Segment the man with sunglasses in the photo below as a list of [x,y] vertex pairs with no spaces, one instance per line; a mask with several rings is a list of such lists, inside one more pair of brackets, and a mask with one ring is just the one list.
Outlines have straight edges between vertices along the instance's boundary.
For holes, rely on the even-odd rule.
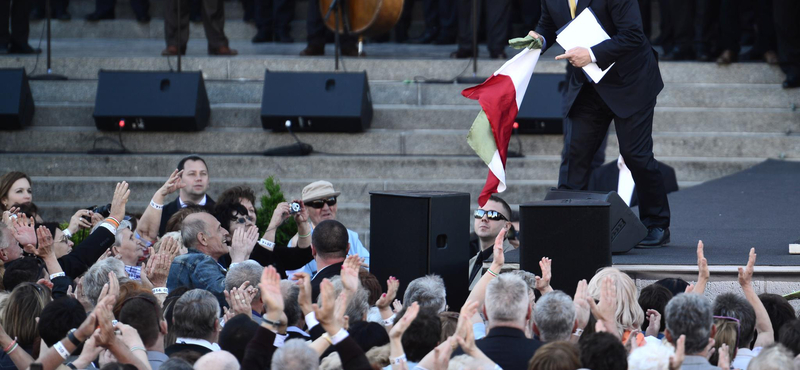
[[[337,200],[341,192],[335,190],[332,184],[328,181],[320,180],[307,185],[302,192],[302,200],[308,211],[309,221],[313,232],[313,228],[321,222],[327,220],[336,220],[337,210]],[[347,229],[350,246],[348,255],[357,254],[364,259],[364,264],[368,267],[370,258],[369,252],[363,245],[360,240],[357,232]],[[297,272],[304,272],[312,276],[317,272],[317,266],[316,261],[312,261],[299,270],[287,271],[287,275],[291,278],[292,275]],[[311,238],[311,232],[307,235],[296,234],[289,243],[289,248],[297,244],[299,238]]]
[[470,243],[470,247],[473,252],[477,251],[477,254],[470,259],[470,273],[469,278],[471,290],[480,278],[480,272],[483,264],[492,254],[495,239],[502,229],[511,227],[510,217],[512,212],[510,206],[501,198],[493,194],[483,207],[474,211],[474,231],[478,239]]

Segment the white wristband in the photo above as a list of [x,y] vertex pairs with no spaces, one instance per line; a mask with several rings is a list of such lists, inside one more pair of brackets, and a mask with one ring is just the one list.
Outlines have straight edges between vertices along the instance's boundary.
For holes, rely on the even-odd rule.
[[169,289],[165,287],[157,287],[152,289],[152,293],[155,294],[169,294]]
[[51,281],[56,278],[58,277],[62,277],[66,276],[64,272],[57,272],[59,273],[50,274],[49,276]]
[[331,337],[331,341],[333,345],[335,345],[339,343],[343,340],[347,338],[350,334],[346,330],[342,328],[338,333]]
[[67,228],[63,230],[62,231],[63,235],[68,239],[69,239],[73,236],[72,235],[71,231]]
[[262,238],[258,241],[258,244],[267,249],[271,251],[274,249],[275,243],[266,239]]
[[63,344],[60,341],[55,343],[54,347],[63,359],[67,359],[70,355],[70,351],[67,350]]
[[163,205],[162,204],[158,204],[151,200],[150,205],[152,207],[157,210],[161,210],[163,209]]
[[399,365],[407,362],[407,358],[405,354],[404,354],[397,357],[391,359],[391,365]]

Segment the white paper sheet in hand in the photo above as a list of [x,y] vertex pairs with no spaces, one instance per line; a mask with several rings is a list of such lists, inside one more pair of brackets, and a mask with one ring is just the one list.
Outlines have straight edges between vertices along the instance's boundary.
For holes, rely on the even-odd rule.
[[[562,46],[566,51],[576,47],[590,48],[610,38],[606,32],[601,27],[593,13],[587,8],[578,15],[556,38],[556,42]],[[584,70],[595,83],[599,82],[614,64],[613,62],[607,69],[603,70],[595,63],[591,63],[583,67]]]

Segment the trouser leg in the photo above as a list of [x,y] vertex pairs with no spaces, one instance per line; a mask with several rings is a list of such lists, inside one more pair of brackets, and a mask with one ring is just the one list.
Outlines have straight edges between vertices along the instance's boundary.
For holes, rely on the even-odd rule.
[[224,0],[202,0],[202,6],[203,24],[209,48],[214,49],[224,46],[228,46],[228,40],[224,33]]

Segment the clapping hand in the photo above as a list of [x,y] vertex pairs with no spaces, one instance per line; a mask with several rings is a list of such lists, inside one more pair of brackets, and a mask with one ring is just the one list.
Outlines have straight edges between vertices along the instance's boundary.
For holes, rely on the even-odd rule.
[[543,257],[539,263],[540,268],[542,272],[542,277],[536,276],[535,279],[535,288],[543,295],[553,290],[550,283],[552,276],[552,268],[551,270],[552,260],[547,257]]
[[245,286],[250,283],[247,280],[240,288],[233,287],[229,293],[228,289],[224,291],[224,296],[230,307],[229,310],[226,306],[224,309],[226,321],[239,314],[246,314],[247,316],[252,318],[252,310],[251,305],[252,301],[255,296],[255,290]]
[[344,289],[352,294],[356,292],[360,284],[358,276],[360,265],[360,259],[358,254],[347,256],[343,264],[340,275],[342,283]]
[[413,302],[411,306],[409,306],[404,315],[400,319],[396,321],[389,333],[390,339],[399,341],[402,337],[403,333],[406,331],[418,314],[420,308],[417,302]]
[[658,337],[660,331],[661,321],[661,314],[656,310],[652,309],[648,309],[646,313],[646,317],[649,323],[645,335],[654,337]]
[[38,243],[38,248],[33,245],[29,244],[25,245],[24,250],[29,253],[35,255],[40,258],[45,259],[52,255],[55,258],[54,249],[53,247],[54,243],[53,238],[51,233],[47,227],[43,226],[38,226],[40,227],[36,230],[36,234]]
[[117,183],[111,204],[110,212],[109,216],[114,218],[118,221],[124,220],[126,205],[128,201],[130,195],[129,184],[124,181],[120,183]]
[[173,257],[169,254],[165,253],[154,253],[152,246],[150,249],[150,258],[142,267],[142,272],[141,277],[144,284],[148,283],[153,287],[166,287],[166,283],[168,278],[170,268]]
[[[382,294],[376,302],[375,304],[377,308],[382,311],[387,310],[391,311],[389,307],[396,296],[399,288],[399,280],[392,276],[391,275],[387,281],[387,292]],[[391,313],[388,314],[391,315]]]
[[344,292],[337,298],[335,290],[332,283],[327,279],[323,279],[320,288],[320,304],[313,304],[314,312],[317,319],[328,334],[332,336],[338,333],[345,325],[344,310],[346,306],[346,300],[344,296]]
[[13,222],[13,235],[18,242],[23,248],[34,247],[36,246],[37,240],[36,234],[34,228],[34,218],[23,214],[17,217]]
[[275,315],[279,318],[284,309],[284,302],[280,287],[280,276],[274,267],[270,265],[263,270],[259,286],[261,294],[261,298],[265,305],[268,314]]
[[618,305],[616,288],[613,280],[611,277],[607,277],[602,281],[600,302],[596,304],[592,298],[588,296],[587,300],[596,319],[603,324],[610,333],[618,337],[620,334],[617,329],[616,320],[616,310]]
[[119,281],[116,275],[113,271],[108,272],[109,282],[105,284],[102,289],[98,298],[97,302],[103,301],[106,297],[110,296],[116,298],[119,294],[120,290],[119,285]]
[[584,279],[578,283],[573,300],[573,304],[575,308],[578,329],[585,329],[589,322],[591,309],[588,299],[591,299],[587,293],[588,286],[587,281]]
[[752,279],[754,271],[754,267],[756,260],[757,256],[755,252],[755,248],[751,248],[749,255],[748,262],[745,268],[739,267],[738,270],[738,280],[740,285],[744,287],[747,286],[752,286]]
[[304,315],[306,315],[313,311],[312,300],[311,294],[312,290],[310,282],[311,280],[310,275],[306,273],[299,272],[292,275],[292,280],[296,282],[297,286],[299,287],[298,302]]

